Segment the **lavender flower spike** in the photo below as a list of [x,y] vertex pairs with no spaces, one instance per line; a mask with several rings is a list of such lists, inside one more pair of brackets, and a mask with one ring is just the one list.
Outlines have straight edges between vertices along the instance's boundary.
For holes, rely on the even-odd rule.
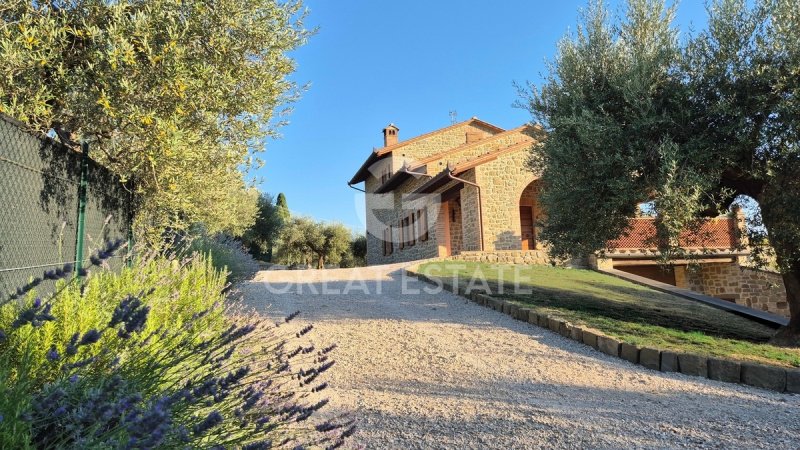
[[223,419],[222,415],[217,411],[215,410],[208,415],[202,422],[198,424],[194,427],[193,431],[195,435],[200,435],[204,433],[210,429],[222,423]]
[[58,361],[60,358],[60,356],[54,344],[47,353],[46,356],[48,360],[53,361]]
[[85,333],[79,343],[79,345],[90,345],[95,343],[101,338],[101,333],[95,329],[91,329]]

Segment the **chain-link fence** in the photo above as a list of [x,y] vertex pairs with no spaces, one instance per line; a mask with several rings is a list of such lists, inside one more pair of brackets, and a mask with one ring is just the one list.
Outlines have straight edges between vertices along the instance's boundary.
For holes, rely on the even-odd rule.
[[[0,114],[0,300],[46,270],[53,269],[69,262],[87,261],[92,251],[112,239],[129,239],[133,214],[133,194],[110,172],[79,152],[64,146],[49,138],[24,131],[20,123]],[[110,261],[112,266],[120,266],[126,255],[118,255]],[[39,289],[40,293],[52,290],[53,286],[44,282]],[[81,179],[86,187],[82,196]],[[81,196],[86,206],[81,209]],[[80,227],[81,215],[84,226]]]

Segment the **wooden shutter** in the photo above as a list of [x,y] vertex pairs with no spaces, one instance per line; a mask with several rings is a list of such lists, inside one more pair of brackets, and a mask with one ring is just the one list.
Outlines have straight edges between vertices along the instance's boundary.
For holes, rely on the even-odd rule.
[[428,229],[427,214],[427,210],[428,209],[424,208],[417,211],[418,240],[421,242],[428,241]]
[[391,227],[386,227],[383,232],[383,255],[386,256],[390,255],[392,253],[391,242]]
[[403,225],[403,221],[402,219],[398,221],[399,233],[399,250],[403,250],[405,246],[405,230]]
[[408,219],[409,223],[409,246],[415,245],[417,236],[416,221],[415,213],[412,211],[410,214]]

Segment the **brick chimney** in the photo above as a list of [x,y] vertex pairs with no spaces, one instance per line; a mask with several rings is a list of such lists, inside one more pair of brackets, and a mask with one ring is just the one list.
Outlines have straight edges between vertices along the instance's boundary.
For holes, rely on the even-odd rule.
[[398,135],[399,129],[394,124],[390,124],[385,128],[383,129],[384,141],[384,146],[386,147],[398,143]]

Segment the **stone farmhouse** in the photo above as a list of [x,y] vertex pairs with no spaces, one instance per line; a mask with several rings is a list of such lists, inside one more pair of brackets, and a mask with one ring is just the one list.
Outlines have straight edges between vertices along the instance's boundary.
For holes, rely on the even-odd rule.
[[[517,264],[549,264],[546,249],[538,238],[541,224],[547,218],[537,199],[541,181],[526,166],[529,149],[535,144],[536,126],[526,125],[507,130],[473,117],[465,121],[403,141],[399,139],[399,128],[392,123],[383,130],[383,147],[374,149],[348,183],[352,187],[363,182],[366,202],[367,242],[367,264],[374,265],[441,257],[472,261],[499,262]],[[758,309],[789,316],[780,275],[746,268],[747,251],[742,251],[739,239],[744,222],[742,213],[710,219],[695,236],[682,238],[682,246],[698,256],[691,263],[699,263],[699,269],[690,270],[689,261],[676,261],[673,271],[663,272],[657,261],[658,252],[651,244],[655,231],[653,218],[645,217],[632,219],[630,232],[610,243],[602,259],[592,255],[586,261],[595,268],[613,268]]]

